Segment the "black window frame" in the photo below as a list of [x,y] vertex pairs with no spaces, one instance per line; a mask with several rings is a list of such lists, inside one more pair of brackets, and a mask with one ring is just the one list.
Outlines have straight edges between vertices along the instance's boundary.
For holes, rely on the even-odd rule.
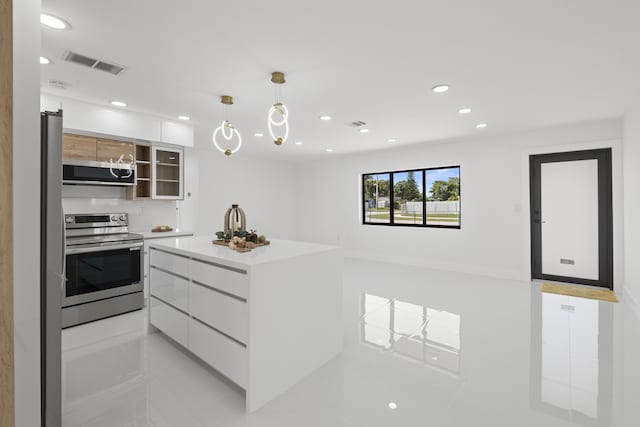
[[[393,171],[365,173],[361,174],[361,193],[360,201],[362,220],[361,225],[404,227],[433,228],[461,229],[462,221],[462,169],[460,165],[453,165],[449,166],[443,166],[426,168],[397,170]],[[458,225],[430,224],[427,223],[426,204],[426,187],[427,171],[446,169],[452,169],[456,167],[459,171],[459,197],[460,205]],[[394,174],[398,173],[406,173],[409,172],[422,172],[422,192],[423,220],[423,224],[399,223],[395,223],[394,212],[395,201],[394,190]],[[390,215],[389,223],[371,222],[366,222],[365,193],[365,177],[373,175],[384,175],[389,174],[389,183]]]

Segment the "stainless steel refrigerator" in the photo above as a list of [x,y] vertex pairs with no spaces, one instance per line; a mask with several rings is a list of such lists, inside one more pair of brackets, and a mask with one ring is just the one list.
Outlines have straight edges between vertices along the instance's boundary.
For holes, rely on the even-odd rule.
[[62,289],[66,279],[65,266],[65,232],[62,202],[62,140],[63,136],[62,111],[41,113],[41,269],[41,385],[42,427],[61,427],[61,307]]

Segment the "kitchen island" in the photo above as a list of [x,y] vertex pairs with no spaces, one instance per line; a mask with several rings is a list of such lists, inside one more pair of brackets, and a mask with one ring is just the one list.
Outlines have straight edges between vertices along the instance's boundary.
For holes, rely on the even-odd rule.
[[238,253],[225,246],[213,245],[211,237],[198,236],[150,241],[150,324],[245,390],[247,412],[253,412],[340,353],[343,347],[342,302],[342,252],[337,247],[285,240],[272,240],[270,245],[258,248],[246,253]]

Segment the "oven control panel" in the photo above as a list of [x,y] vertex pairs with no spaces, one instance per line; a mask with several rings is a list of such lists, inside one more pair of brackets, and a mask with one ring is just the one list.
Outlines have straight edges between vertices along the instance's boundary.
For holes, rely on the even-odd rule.
[[128,213],[107,213],[105,214],[65,214],[65,222],[66,228],[85,228],[108,227],[117,227],[128,226]]

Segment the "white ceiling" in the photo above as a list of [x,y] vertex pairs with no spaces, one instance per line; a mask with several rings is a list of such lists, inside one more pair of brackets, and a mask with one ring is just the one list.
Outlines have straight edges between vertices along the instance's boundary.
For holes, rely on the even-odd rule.
[[[233,121],[244,137],[246,153],[326,156],[325,147],[339,153],[388,148],[387,138],[397,138],[395,145],[427,142],[470,135],[513,131],[622,115],[633,96],[640,91],[640,3],[636,0],[424,0],[387,2],[367,0],[279,1],[144,0],[42,0],[42,9],[66,19],[73,27],[66,32],[43,28],[42,54],[55,62],[42,68],[43,91],[106,104],[114,98],[126,101],[130,109],[171,117],[187,113],[197,129],[213,130],[223,118],[219,95],[234,95]],[[268,137],[266,114],[274,98],[274,86],[269,80],[271,71],[285,71],[284,100],[290,109],[291,140],[277,148]],[[65,49],[127,66],[127,70],[118,77],[62,61],[60,57]],[[368,122],[369,134],[362,134],[346,124],[356,120]],[[60,79],[72,85],[64,91],[48,87],[49,79]],[[435,95],[430,87],[443,82],[453,87],[447,94]],[[461,106],[472,106],[474,112],[463,117],[456,113]],[[334,117],[329,123],[317,119],[322,113]],[[474,126],[485,121],[490,127],[480,131]],[[252,136],[257,131],[266,134],[262,139]]]

